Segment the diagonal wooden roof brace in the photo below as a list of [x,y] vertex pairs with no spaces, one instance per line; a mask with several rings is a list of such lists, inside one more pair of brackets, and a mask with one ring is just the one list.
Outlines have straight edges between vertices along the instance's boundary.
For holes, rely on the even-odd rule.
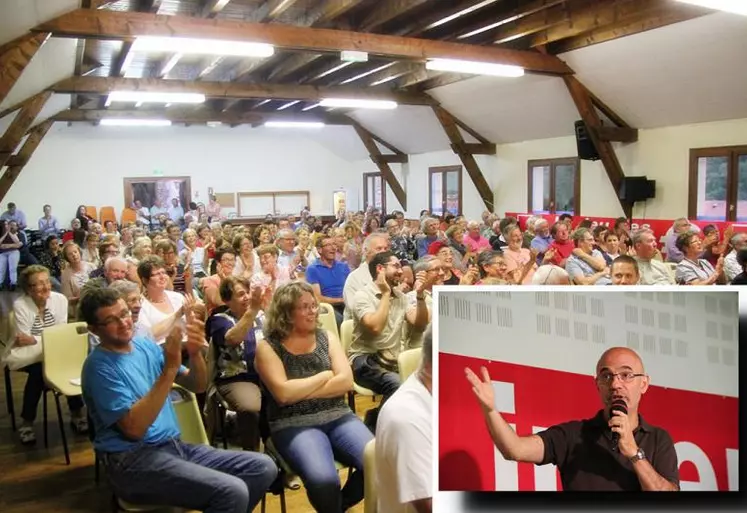
[[[486,207],[490,212],[494,212],[494,195],[479,167],[474,157],[475,154],[496,154],[496,146],[457,118],[441,106],[433,104],[432,108],[450,141],[452,149],[459,157],[482,199]],[[459,128],[461,128],[477,139],[480,143],[467,143]]]
[[[378,168],[383,178],[390,188],[403,209],[407,210],[407,200],[406,193],[394,174],[390,166],[391,163],[408,163],[408,155],[376,135],[371,132],[356,121],[350,118],[353,126],[367,150],[371,159]],[[377,145],[377,142],[388,149],[394,154],[384,154]]]

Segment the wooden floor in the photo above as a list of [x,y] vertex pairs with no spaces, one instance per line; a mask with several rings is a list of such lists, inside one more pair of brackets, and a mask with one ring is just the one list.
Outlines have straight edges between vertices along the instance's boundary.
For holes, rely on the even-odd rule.
[[[44,449],[41,404],[36,424],[37,444],[32,447],[24,447],[17,440],[17,434],[11,431],[10,417],[7,413],[4,380],[0,379],[0,513],[35,513],[90,512],[105,513],[111,511],[111,492],[103,477],[98,487],[94,480],[94,454],[91,445],[86,436],[74,436],[66,425],[72,464],[68,467],[65,463],[53,398],[49,396],[49,449]],[[288,513],[312,513],[313,509],[309,504],[303,487],[296,491],[286,489],[286,504]],[[16,421],[20,422],[19,418],[25,374],[12,372],[12,387],[16,412]],[[369,397],[357,397],[356,408],[360,415],[375,405]],[[11,299],[9,293],[0,293],[0,319],[5,317]],[[267,512],[280,512],[279,497],[268,495]],[[352,513],[363,513],[363,503],[348,511]],[[63,415],[68,416],[66,405],[63,399]],[[348,471],[341,471],[341,478],[343,482]]]

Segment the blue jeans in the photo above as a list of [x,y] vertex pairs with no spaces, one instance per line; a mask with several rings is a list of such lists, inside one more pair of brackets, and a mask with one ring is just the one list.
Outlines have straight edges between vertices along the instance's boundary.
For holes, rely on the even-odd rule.
[[352,369],[355,383],[374,392],[383,396],[382,405],[396,392],[401,384],[399,374],[383,367],[378,361],[375,354],[359,355],[352,361]]
[[251,452],[218,450],[209,446],[186,444],[174,438],[159,445],[141,444],[132,450],[120,453],[108,453],[104,455],[108,476],[115,494],[126,501],[138,504],[177,507],[209,513],[249,513],[260,502],[266,491],[276,478],[278,470],[273,460],[266,455]]
[[[373,437],[372,432],[352,413],[337,420],[320,426],[310,427],[291,427],[282,429],[272,434],[275,446],[280,455],[301,478],[307,491],[308,500],[318,513],[341,513],[363,500],[363,455],[365,446]],[[335,460],[354,469],[341,491],[340,480],[335,464]]]

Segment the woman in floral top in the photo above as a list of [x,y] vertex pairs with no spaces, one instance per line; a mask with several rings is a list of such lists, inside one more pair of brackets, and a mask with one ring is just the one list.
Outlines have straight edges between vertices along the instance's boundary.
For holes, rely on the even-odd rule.
[[61,292],[61,276],[64,265],[64,261],[62,255],[59,238],[55,235],[50,235],[45,241],[45,250],[40,256],[40,263],[50,271],[50,281],[52,285],[52,289],[57,292]]

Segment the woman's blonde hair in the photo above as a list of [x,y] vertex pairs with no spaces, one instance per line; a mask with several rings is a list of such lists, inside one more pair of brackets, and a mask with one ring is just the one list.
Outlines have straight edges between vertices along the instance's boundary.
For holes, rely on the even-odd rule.
[[131,252],[134,257],[139,259],[143,257],[141,253],[143,247],[147,245],[154,246],[150,238],[145,236],[135,239]]
[[263,331],[266,338],[271,341],[276,342],[281,342],[286,339],[293,329],[293,324],[292,317],[297,303],[304,293],[307,293],[314,297],[314,292],[310,285],[304,282],[291,282],[281,286],[275,291],[270,305],[266,312],[266,316]]
[[257,254],[259,256],[270,253],[278,257],[279,255],[279,250],[275,245],[271,244],[263,244],[256,248]]
[[68,250],[70,247],[74,247],[80,254],[80,249],[78,245],[72,240],[69,240],[63,244],[61,252],[64,259],[67,263],[70,263],[69,257],[67,255]]

